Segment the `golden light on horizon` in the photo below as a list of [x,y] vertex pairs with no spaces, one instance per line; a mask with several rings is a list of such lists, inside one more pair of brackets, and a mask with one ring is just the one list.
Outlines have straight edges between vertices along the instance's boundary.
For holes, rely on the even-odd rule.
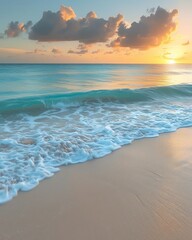
[[173,59],[169,59],[168,62],[168,64],[175,64],[177,62]]
[[170,47],[170,49],[168,49],[168,50],[164,55],[164,59],[165,59],[167,64],[175,64],[181,61],[182,61],[182,58],[183,60],[185,54],[182,48],[180,47],[174,47],[174,50],[173,47],[174,46]]

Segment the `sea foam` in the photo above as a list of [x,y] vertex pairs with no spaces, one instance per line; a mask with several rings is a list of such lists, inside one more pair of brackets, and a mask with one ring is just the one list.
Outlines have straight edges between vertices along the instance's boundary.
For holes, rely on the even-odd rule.
[[[174,131],[178,128],[192,126],[192,85],[180,85],[168,87],[131,90],[95,91],[52,96],[39,97],[26,100],[26,98],[1,102],[0,117],[0,204],[10,200],[17,195],[18,191],[29,191],[38,185],[41,180],[51,177],[55,172],[59,171],[59,166],[84,162],[93,159],[102,157],[126,144],[129,144],[137,139],[152,137],[157,137],[159,134]],[[13,107],[16,111],[12,111]]]

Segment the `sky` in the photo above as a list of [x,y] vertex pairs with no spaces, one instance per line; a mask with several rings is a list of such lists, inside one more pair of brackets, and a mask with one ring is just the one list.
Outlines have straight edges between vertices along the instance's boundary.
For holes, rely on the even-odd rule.
[[133,0],[119,0],[117,1],[105,0],[90,1],[86,0],[77,1],[71,0],[13,0],[0,0],[0,63],[158,63],[162,64],[187,63],[192,63],[192,0],[147,0],[143,1]]

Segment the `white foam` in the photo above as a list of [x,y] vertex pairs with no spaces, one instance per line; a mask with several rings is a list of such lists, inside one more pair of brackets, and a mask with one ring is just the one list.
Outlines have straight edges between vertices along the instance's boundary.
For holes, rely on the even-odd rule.
[[157,102],[128,104],[112,103],[91,103],[80,106],[66,107],[59,103],[55,109],[43,113],[37,116],[30,116],[26,114],[20,114],[14,119],[4,119],[0,120],[0,204],[10,200],[17,195],[17,191],[29,191],[39,184],[40,180],[50,177],[59,170],[58,166],[83,162],[95,158],[102,157],[123,145],[128,144],[137,139],[148,137],[156,137],[161,133],[174,131],[178,128],[192,126],[192,103],[184,101],[178,100],[181,102],[171,102],[167,103]]

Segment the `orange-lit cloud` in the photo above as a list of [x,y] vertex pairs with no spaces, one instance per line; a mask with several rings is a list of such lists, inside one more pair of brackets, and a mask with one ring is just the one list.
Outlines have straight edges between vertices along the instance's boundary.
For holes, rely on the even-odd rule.
[[29,34],[29,39],[36,40],[44,42],[55,41],[78,41],[87,44],[95,43],[100,42],[105,42],[115,35],[119,24],[122,20],[123,16],[119,14],[115,17],[110,17],[106,20],[102,18],[98,18],[94,12],[89,12],[85,18],[75,19],[75,13],[71,7],[62,7],[59,11],[55,13],[50,11],[44,12],[42,17],[40,21],[35,24],[32,28]]
[[90,19],[88,18],[97,18],[97,16],[95,12],[92,11],[88,13],[86,17],[86,18]]
[[[4,34],[0,34],[0,38],[4,38],[8,37],[13,38],[17,37],[23,32],[28,32],[30,40],[37,40],[38,45],[34,46],[33,50],[27,46],[25,52],[18,52],[19,56],[27,56],[31,59],[47,61],[54,59],[62,61],[72,61],[77,62],[79,61],[90,62],[96,61],[101,62],[145,62],[150,63],[159,62],[164,63],[172,59],[176,60],[185,57],[182,46],[186,46],[190,44],[186,37],[179,40],[178,49],[175,46],[171,48],[171,44],[167,45],[167,49],[159,48],[156,49],[152,48],[168,42],[174,37],[173,33],[177,26],[175,18],[179,12],[176,10],[168,11],[160,7],[156,8],[147,9],[147,16],[142,16],[138,22],[130,23],[124,20],[120,13],[115,17],[110,17],[107,19],[99,18],[94,11],[90,11],[84,18],[77,18],[74,10],[70,7],[62,6],[58,12],[54,12],[50,11],[44,12],[42,18],[35,24],[31,28],[31,20],[25,24],[17,22],[11,22]],[[76,43],[65,43],[65,50],[62,43],[53,44],[53,42],[76,41]],[[141,54],[140,50],[148,50],[149,50]],[[154,51],[159,51],[158,54]],[[157,56],[156,60],[153,59]]]
[[[89,12],[85,18],[75,19],[76,15],[72,8],[62,6],[59,11],[55,13],[50,11],[44,12],[42,18],[32,28],[29,34],[29,39],[36,40],[43,42],[58,41],[79,41],[80,43],[89,44],[101,42],[106,42],[117,34],[117,38],[107,45],[113,47],[127,47],[135,49],[144,50],[161,45],[161,44],[169,42],[172,33],[176,28],[177,24],[175,21],[175,17],[179,12],[175,9],[170,12],[160,7],[155,10],[155,8],[148,9],[147,11],[150,15],[141,17],[139,22],[133,22],[129,27],[123,19],[123,15],[119,14],[115,17],[110,17],[106,20],[102,18],[98,18],[95,12]],[[80,49],[80,51],[69,50],[69,53],[83,54],[87,53],[86,49]]]
[[76,15],[72,8],[70,7],[61,6],[60,10],[60,14],[61,18],[65,21],[69,21],[68,20],[76,18]]
[[177,24],[174,20],[175,16],[179,13],[175,8],[173,11],[169,12],[159,6],[155,12],[156,13],[151,13],[150,16],[142,16],[139,22],[133,22],[129,28],[123,21],[118,28],[118,38],[111,43],[111,47],[126,47],[144,50],[161,45],[161,44],[169,42],[171,33],[176,29]]
[[5,31],[4,33],[6,36],[11,38],[19,36],[22,32],[24,32],[28,31],[31,26],[32,26],[32,22],[30,21],[29,20],[26,24],[22,23],[17,22],[19,21],[13,22],[13,21],[9,23],[8,27]]

